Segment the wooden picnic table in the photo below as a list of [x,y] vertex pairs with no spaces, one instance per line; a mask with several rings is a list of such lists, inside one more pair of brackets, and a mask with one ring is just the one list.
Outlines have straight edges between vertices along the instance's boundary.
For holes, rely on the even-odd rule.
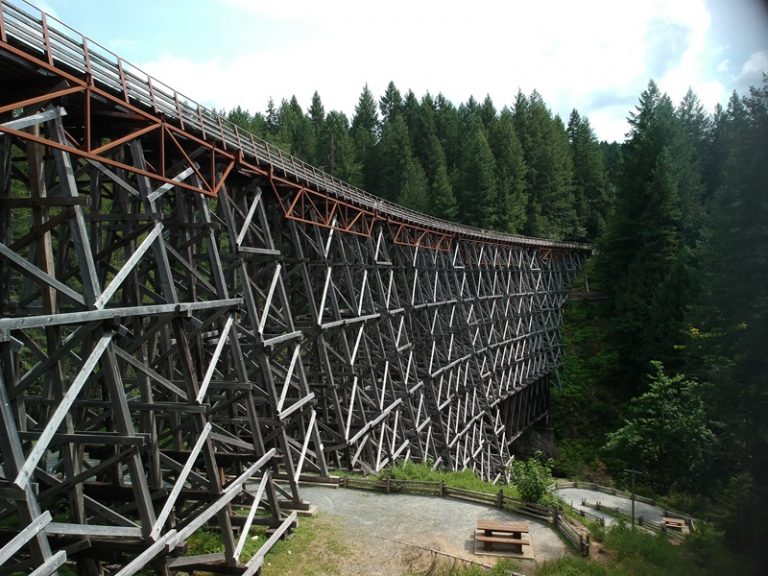
[[514,552],[522,554],[522,545],[530,545],[529,530],[527,523],[523,522],[503,522],[479,519],[475,533],[475,543],[482,542],[485,550],[489,550],[495,545],[500,545],[507,546]]
[[683,531],[687,526],[686,520],[679,518],[670,517],[662,516],[662,522],[665,527],[670,529]]

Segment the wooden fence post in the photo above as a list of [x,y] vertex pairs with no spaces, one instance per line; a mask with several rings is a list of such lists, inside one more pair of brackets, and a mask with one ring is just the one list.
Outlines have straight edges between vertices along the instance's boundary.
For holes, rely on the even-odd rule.
[[504,498],[504,496],[503,489],[499,489],[499,491],[497,497],[497,504],[499,508],[503,508]]

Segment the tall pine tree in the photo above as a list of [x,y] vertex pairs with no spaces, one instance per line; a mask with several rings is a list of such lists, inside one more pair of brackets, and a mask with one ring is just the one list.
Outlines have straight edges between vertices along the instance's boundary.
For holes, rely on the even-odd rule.
[[526,217],[527,195],[525,178],[526,172],[523,150],[515,130],[513,115],[509,108],[504,108],[495,122],[490,125],[489,141],[496,161],[498,188],[497,202],[498,218],[498,228],[503,231],[513,233],[521,233],[524,227]]
[[570,116],[567,129],[573,159],[574,177],[574,190],[579,228],[584,233],[579,239],[593,242],[603,234],[612,204],[611,190],[600,146],[587,119],[580,116],[574,108]]
[[356,185],[361,186],[373,192],[375,185],[375,180],[377,171],[373,154],[375,145],[378,141],[379,129],[379,123],[376,104],[367,83],[363,89],[359,98],[352,121],[351,134],[355,149],[357,159],[362,167],[362,176],[360,181],[352,181]]

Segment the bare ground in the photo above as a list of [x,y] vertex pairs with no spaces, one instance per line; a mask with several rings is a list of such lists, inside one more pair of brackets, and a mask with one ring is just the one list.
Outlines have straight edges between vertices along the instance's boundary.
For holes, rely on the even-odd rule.
[[[337,574],[341,576],[366,575],[393,576],[425,572],[436,558],[463,563],[475,563],[491,567],[499,557],[474,554],[474,528],[479,518],[528,522],[535,559],[520,559],[515,561],[521,572],[533,572],[536,563],[560,557],[566,553],[567,547],[547,525],[528,518],[484,506],[444,499],[409,495],[389,495],[350,490],[313,487],[303,487],[302,496],[318,508],[318,517],[311,522],[321,521],[317,527],[325,538],[333,536],[337,551],[318,550],[314,563],[304,568],[294,564],[289,570],[294,575],[308,575]],[[330,564],[327,571],[318,570],[320,560]],[[271,573],[265,568],[264,575]]]

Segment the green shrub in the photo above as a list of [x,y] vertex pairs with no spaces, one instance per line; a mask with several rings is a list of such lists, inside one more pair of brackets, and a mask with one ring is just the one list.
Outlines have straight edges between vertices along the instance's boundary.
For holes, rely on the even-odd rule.
[[541,452],[536,452],[534,456],[525,461],[521,460],[514,460],[512,464],[513,481],[522,499],[529,502],[537,503],[542,502],[549,489],[554,483],[552,472],[553,461],[550,459],[544,460]]

